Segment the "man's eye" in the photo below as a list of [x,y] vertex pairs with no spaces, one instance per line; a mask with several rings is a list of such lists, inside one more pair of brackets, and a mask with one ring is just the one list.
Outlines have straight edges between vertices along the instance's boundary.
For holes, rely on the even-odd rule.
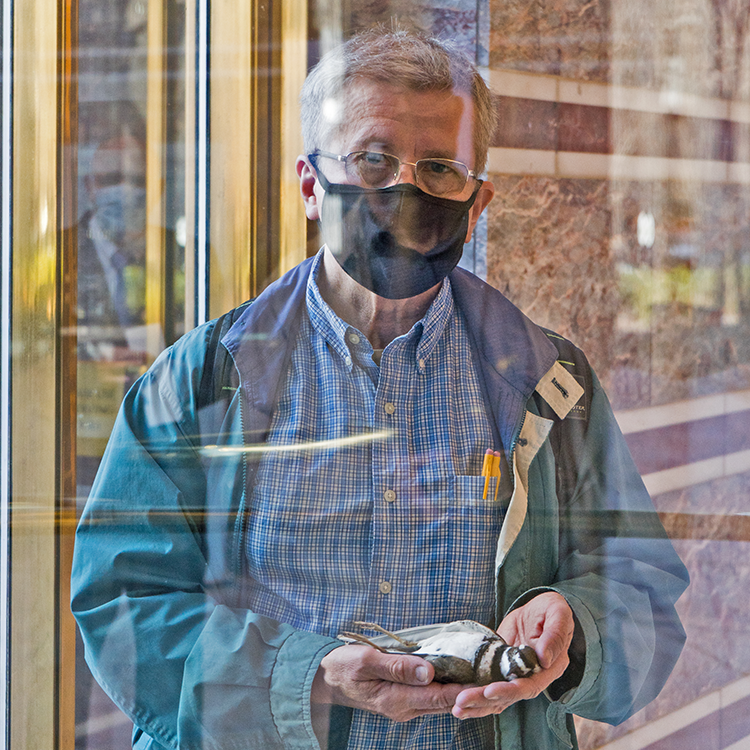
[[365,162],[370,166],[383,166],[387,165],[387,160],[385,155],[379,153],[373,152],[368,152],[362,155],[361,160]]
[[432,162],[428,162],[427,167],[432,173],[437,174],[442,174],[450,170],[446,165],[439,162],[434,162],[430,161]]
[[426,164],[426,169],[428,173],[437,176],[456,173],[456,170],[450,166],[442,162],[434,161],[428,161]]

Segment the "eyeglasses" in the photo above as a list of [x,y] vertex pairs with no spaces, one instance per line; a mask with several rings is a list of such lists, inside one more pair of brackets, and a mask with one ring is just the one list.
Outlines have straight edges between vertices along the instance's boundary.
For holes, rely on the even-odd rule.
[[420,159],[415,163],[406,162],[391,154],[368,151],[355,151],[343,156],[317,149],[309,158],[317,170],[317,156],[333,159],[343,163],[348,180],[354,184],[369,188],[385,188],[394,185],[397,181],[402,165],[414,167],[416,185],[425,192],[435,196],[448,197],[461,194],[470,178],[482,183],[465,164],[451,159],[435,158]]

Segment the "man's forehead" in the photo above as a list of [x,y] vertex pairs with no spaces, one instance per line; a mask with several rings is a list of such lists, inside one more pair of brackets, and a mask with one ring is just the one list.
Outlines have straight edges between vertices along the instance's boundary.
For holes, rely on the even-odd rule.
[[386,135],[391,128],[406,127],[418,128],[425,136],[441,134],[455,142],[465,132],[470,144],[472,140],[472,125],[473,103],[470,95],[460,90],[444,89],[433,89],[421,90],[377,80],[358,79],[345,85],[338,96],[324,101],[321,113],[329,141],[377,139],[380,134]]
[[471,101],[471,92],[458,87],[418,87],[383,79],[358,76],[344,82],[338,94],[332,97],[344,107],[360,104],[369,100],[387,101],[400,95],[416,95],[425,94],[433,96],[437,99],[442,98],[447,100],[456,97]]

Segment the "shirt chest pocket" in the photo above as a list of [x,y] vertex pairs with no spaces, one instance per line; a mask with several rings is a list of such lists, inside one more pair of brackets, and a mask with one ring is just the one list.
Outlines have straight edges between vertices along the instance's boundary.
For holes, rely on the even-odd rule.
[[[467,618],[487,622],[493,618],[495,605],[495,587],[494,566],[497,541],[507,505],[507,498],[502,482],[498,495],[498,501],[494,500],[495,479],[490,480],[486,499],[484,495],[485,478],[480,476],[453,476],[442,480],[443,490],[440,494],[442,508],[439,538],[434,539],[431,551],[434,567],[428,574],[442,591],[434,593],[443,599],[442,620],[450,620]],[[435,550],[442,550],[436,556]]]
[[[495,546],[500,532],[508,499],[504,492],[502,480],[497,500],[494,499],[496,478],[491,478],[487,487],[487,496],[484,496],[486,479],[480,476],[453,476],[451,480],[450,503],[448,510],[449,523],[454,540],[452,547],[454,562],[461,563],[467,553],[466,549],[476,545],[483,551],[488,548],[487,554],[491,559],[494,566]],[[474,551],[473,555],[480,554]]]

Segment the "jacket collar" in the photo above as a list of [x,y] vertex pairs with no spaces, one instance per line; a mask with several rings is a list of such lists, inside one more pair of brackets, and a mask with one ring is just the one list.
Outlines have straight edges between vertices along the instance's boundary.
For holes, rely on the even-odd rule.
[[236,321],[222,341],[232,357],[239,373],[243,399],[245,406],[244,423],[247,439],[253,442],[265,441],[265,433],[268,428],[285,379],[281,376],[287,369],[299,328],[301,316],[304,307],[307,281],[313,262],[312,258],[304,261],[265,289]]
[[491,414],[496,438],[509,456],[522,427],[527,403],[531,397],[538,382],[556,361],[557,351],[544,332],[498,291],[467,271],[456,268],[451,275],[454,297],[466,320],[487,407]]
[[[540,379],[556,361],[557,351],[542,330],[495,289],[467,271],[455,268],[450,277],[456,303],[465,317],[488,401],[504,447],[509,450],[519,430],[525,406]],[[246,431],[257,435],[252,441],[262,441],[268,428],[295,342],[305,302],[307,280],[314,260],[308,259],[270,285],[240,317],[223,340],[241,376],[242,391],[247,409],[245,423]]]
[[456,268],[450,276],[456,301],[466,320],[477,350],[484,360],[483,367],[493,371],[497,377],[501,378],[526,401],[531,395],[542,377],[556,361],[556,349],[541,329],[526,316],[501,293],[468,271]]

